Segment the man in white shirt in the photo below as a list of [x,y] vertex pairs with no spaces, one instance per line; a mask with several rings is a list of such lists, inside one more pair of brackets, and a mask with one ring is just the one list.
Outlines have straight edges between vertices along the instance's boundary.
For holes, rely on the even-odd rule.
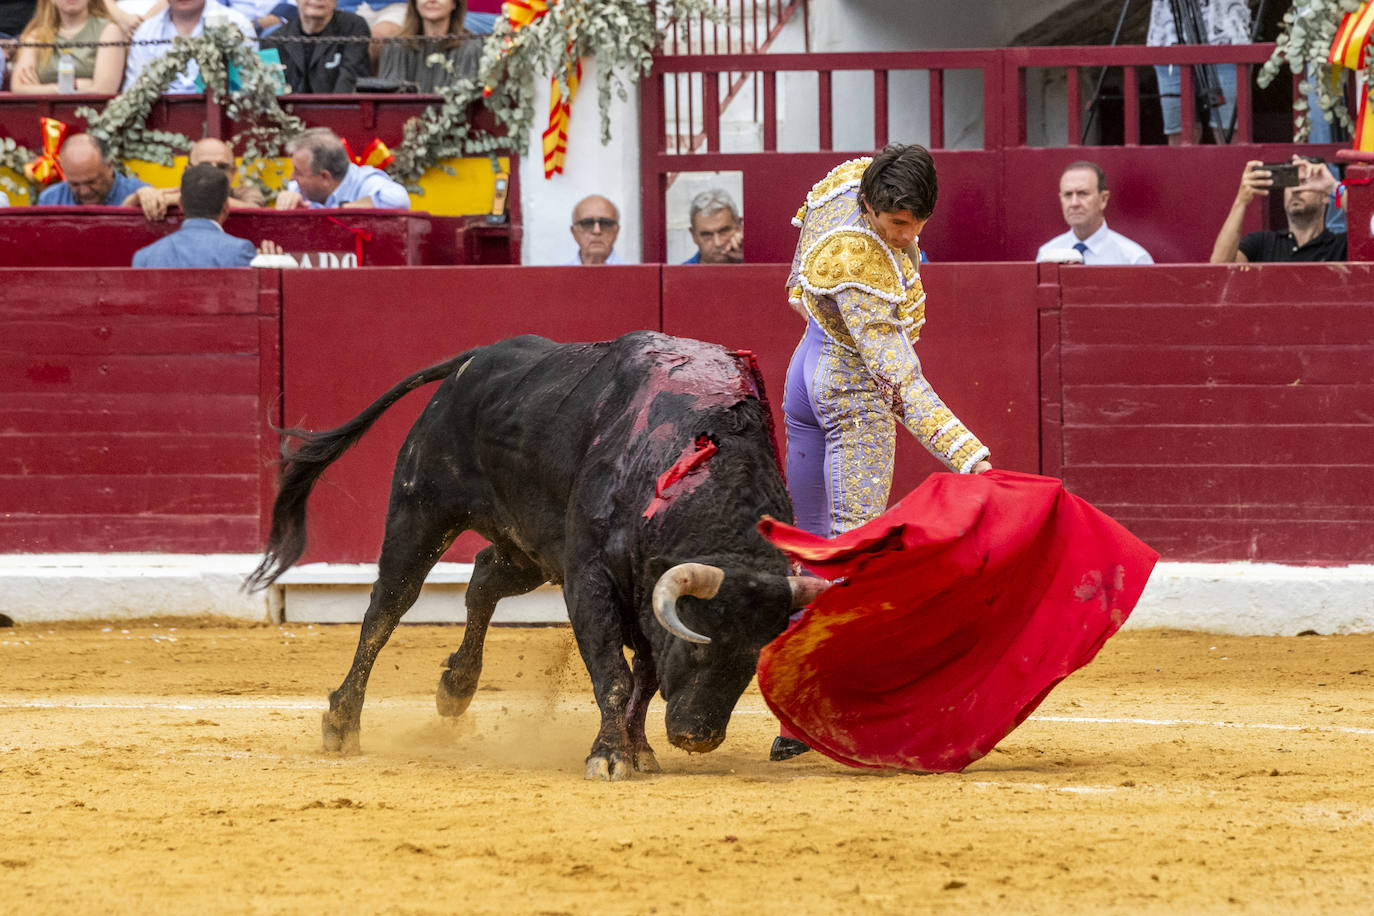
[[294,137],[286,146],[293,163],[293,177],[274,202],[277,210],[335,208],[410,209],[411,202],[406,188],[379,169],[351,162],[340,138],[327,128],[311,128]]
[[[164,56],[171,48],[171,41],[177,37],[196,37],[203,33],[206,20],[213,22],[221,20],[236,27],[244,36],[246,41],[256,53],[257,48],[255,27],[244,15],[213,0],[169,0],[167,9],[145,21],[135,32],[129,49],[123,86],[127,90],[154,61]],[[199,74],[198,64],[191,60],[165,90],[165,94],[196,93],[203,91],[196,84]],[[139,44],[152,41],[165,42],[158,44]]]
[[1070,229],[1041,246],[1036,257],[1036,261],[1059,260],[1064,250],[1076,250],[1081,254],[1083,263],[1090,265],[1134,265],[1155,263],[1149,253],[1137,243],[1109,229],[1103,215],[1109,198],[1104,172],[1098,164],[1087,161],[1078,161],[1067,166],[1061,175],[1059,196],[1064,218]]

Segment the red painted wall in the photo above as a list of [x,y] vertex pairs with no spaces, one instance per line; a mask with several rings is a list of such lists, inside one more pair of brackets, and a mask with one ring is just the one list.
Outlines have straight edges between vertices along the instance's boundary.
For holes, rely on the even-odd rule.
[[251,271],[136,271],[0,270],[0,533],[0,552],[128,551],[252,552],[261,545],[262,468],[273,444],[265,434],[266,409],[279,385],[276,274]]

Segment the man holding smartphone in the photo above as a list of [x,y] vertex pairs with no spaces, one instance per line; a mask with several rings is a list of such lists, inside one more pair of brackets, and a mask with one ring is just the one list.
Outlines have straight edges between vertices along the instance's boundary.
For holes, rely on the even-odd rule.
[[[1236,198],[1215,242],[1210,261],[1214,263],[1343,261],[1347,259],[1347,238],[1345,233],[1332,233],[1326,226],[1327,201],[1336,187],[1336,180],[1324,164],[1294,154],[1291,164],[1297,173],[1293,177],[1284,167],[1272,168],[1257,160],[1247,161]],[[1247,208],[1256,197],[1267,197],[1271,188],[1283,187],[1287,229],[1253,232],[1241,237],[1241,228]]]

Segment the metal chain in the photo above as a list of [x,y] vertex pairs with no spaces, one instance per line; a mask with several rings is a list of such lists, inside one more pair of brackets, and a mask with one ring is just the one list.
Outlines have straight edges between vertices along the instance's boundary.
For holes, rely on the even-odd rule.
[[[265,38],[272,43],[366,43],[389,44],[396,43],[415,44],[429,42],[438,43],[458,39],[479,37],[470,32],[456,34],[450,33],[439,36],[396,36],[381,38],[374,38],[366,36],[319,36],[270,35]],[[124,47],[173,44],[177,38],[161,38],[156,39],[108,41],[36,42],[26,41],[0,42],[7,50],[27,47],[44,48]],[[260,43],[265,39],[252,39]]]

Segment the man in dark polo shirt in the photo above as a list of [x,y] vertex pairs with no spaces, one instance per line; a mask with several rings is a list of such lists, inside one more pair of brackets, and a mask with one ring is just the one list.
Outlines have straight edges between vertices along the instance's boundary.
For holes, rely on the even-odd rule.
[[1343,261],[1347,259],[1347,238],[1345,233],[1332,233],[1326,226],[1326,213],[1329,200],[1336,187],[1336,180],[1324,164],[1315,163],[1294,155],[1293,162],[1298,165],[1300,181],[1299,186],[1283,189],[1287,229],[1252,232],[1241,238],[1240,231],[1246,210],[1255,197],[1266,197],[1273,182],[1271,173],[1257,160],[1247,162],[1236,198],[1214,244],[1210,263]]
[[[305,94],[328,93],[353,93],[359,77],[368,75],[370,71],[367,39],[371,33],[366,21],[357,14],[337,9],[337,0],[300,0],[298,18],[292,20],[262,41],[263,48],[276,48],[285,67],[285,78],[293,93]],[[295,40],[304,36],[317,40],[306,42]]]

